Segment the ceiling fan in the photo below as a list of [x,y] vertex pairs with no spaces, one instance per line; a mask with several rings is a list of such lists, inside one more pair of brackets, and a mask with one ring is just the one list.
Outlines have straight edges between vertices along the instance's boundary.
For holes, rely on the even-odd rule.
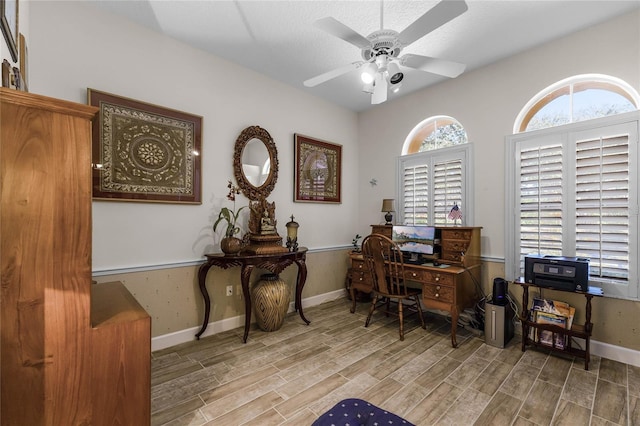
[[364,84],[363,91],[372,94],[371,104],[378,104],[386,101],[389,87],[394,91],[399,90],[404,76],[399,65],[453,78],[458,77],[465,69],[466,65],[441,59],[412,54],[399,55],[402,49],[465,12],[469,8],[463,0],[442,0],[401,32],[385,29],[383,25],[382,0],[381,4],[381,29],[371,33],[366,38],[332,17],[323,18],[315,22],[315,26],[360,48],[363,61],[357,61],[314,77],[303,82],[306,87],[313,87],[359,68],[364,68],[361,77]]

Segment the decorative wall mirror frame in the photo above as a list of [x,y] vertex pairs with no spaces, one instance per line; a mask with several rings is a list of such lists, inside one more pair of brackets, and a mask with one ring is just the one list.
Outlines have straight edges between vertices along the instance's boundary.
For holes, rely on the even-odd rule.
[[[273,140],[268,131],[258,126],[251,126],[244,129],[237,138],[235,145],[233,162],[235,179],[242,192],[250,200],[255,201],[267,198],[270,194],[275,186],[278,175],[278,162],[277,149]],[[263,168],[264,164],[247,164],[247,159],[252,156],[251,150],[261,152],[264,146],[264,159],[268,161],[268,173]],[[249,170],[249,166],[254,169],[258,168],[257,176],[248,176],[245,170]],[[256,181],[255,185],[252,181]]]

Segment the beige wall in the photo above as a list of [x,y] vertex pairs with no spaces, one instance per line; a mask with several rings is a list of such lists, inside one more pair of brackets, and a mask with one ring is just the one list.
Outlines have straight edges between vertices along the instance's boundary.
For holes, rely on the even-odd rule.
[[[200,266],[189,266],[120,274],[104,275],[93,278],[98,284],[113,281],[121,281],[149,314],[152,319],[152,338],[202,325],[204,313],[204,304],[197,280],[197,271]],[[343,289],[348,262],[348,250],[330,250],[308,253],[306,262],[308,274],[303,294],[303,299]],[[207,288],[212,301],[210,323],[244,315],[244,304],[239,278],[239,268],[228,269],[212,268],[207,277]],[[293,292],[297,269],[294,265],[284,270],[280,276],[289,283]],[[233,285],[234,296],[226,296],[226,285]],[[252,284],[258,280],[262,271],[256,270],[252,275]]]

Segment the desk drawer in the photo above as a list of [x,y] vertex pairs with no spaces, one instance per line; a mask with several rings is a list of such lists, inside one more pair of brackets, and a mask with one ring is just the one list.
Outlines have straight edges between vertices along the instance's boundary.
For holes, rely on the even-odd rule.
[[370,274],[365,271],[362,271],[354,270],[352,274],[352,285],[359,285],[359,287],[366,286],[372,286],[372,282]]
[[352,267],[354,271],[361,271],[366,269],[366,267],[363,259],[352,259],[351,264]]
[[423,298],[428,299],[436,300],[447,303],[453,303],[455,299],[454,287],[444,285],[436,284],[423,284]]
[[352,284],[360,286],[357,287],[362,287],[362,285],[368,286],[372,286],[371,277],[367,270],[363,260],[361,259],[352,259],[352,265],[351,274]]
[[442,242],[442,250],[448,252],[457,252],[459,253],[467,250],[469,242],[464,240],[447,240]]
[[463,240],[467,242],[471,239],[473,230],[468,229],[441,229],[441,238],[443,241],[450,240]]
[[444,285],[453,286],[455,279],[453,275],[449,274],[444,274],[440,272],[436,271],[423,271],[423,278],[422,282],[429,284],[439,284]]
[[351,259],[351,267],[354,269],[363,269],[365,268],[364,263],[364,259]]
[[426,280],[427,278],[427,272],[423,270],[407,270],[405,267],[404,274],[404,278],[407,280],[415,281],[419,281],[421,282]]
[[451,251],[443,250],[441,254],[442,260],[447,261],[457,262],[461,262],[462,256],[462,250],[456,251]]
[[444,285],[453,286],[454,282],[454,276],[450,274],[443,273],[436,271],[432,271],[425,270],[421,271],[405,271],[405,278],[411,280],[416,280],[424,283],[431,284],[439,284]]

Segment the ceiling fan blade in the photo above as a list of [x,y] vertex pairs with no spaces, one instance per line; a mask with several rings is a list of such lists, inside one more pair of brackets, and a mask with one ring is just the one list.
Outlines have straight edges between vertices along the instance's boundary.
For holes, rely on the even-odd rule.
[[375,78],[374,91],[371,97],[371,104],[379,104],[385,102],[387,99],[387,94],[388,88],[387,81],[385,77],[382,73],[378,72]]
[[400,33],[399,38],[400,43],[404,46],[408,45],[443,25],[468,10],[468,6],[464,1],[454,0],[443,0],[424,14]]
[[369,40],[352,29],[334,18],[330,17],[326,17],[318,20],[313,25],[325,31],[362,49],[372,46]]
[[320,84],[332,79],[340,76],[360,67],[363,63],[362,61],[358,61],[347,65],[324,73],[317,76],[309,79],[303,82],[304,86],[309,87],[314,87]]
[[401,64],[408,67],[417,69],[431,73],[445,76],[453,79],[463,73],[466,68],[465,64],[425,56],[410,54],[405,54],[400,59]]

